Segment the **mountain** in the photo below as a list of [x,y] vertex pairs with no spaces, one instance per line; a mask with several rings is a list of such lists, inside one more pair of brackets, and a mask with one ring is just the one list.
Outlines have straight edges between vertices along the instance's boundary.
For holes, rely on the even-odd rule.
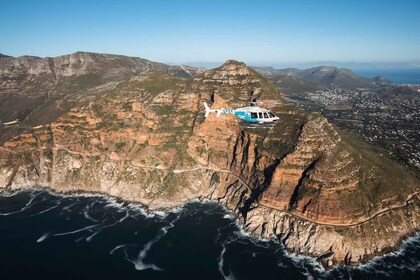
[[[12,190],[45,186],[58,193],[85,192],[101,193],[140,203],[153,210],[173,208],[195,199],[209,199],[223,204],[235,214],[246,231],[258,237],[279,239],[289,251],[316,257],[327,266],[339,263],[356,264],[394,249],[407,237],[419,230],[419,199],[420,175],[390,160],[383,151],[360,140],[357,136],[334,128],[322,116],[306,112],[285,103],[282,94],[260,74],[243,63],[231,60],[218,68],[206,71],[188,79],[156,71],[152,63],[144,62],[144,69],[130,72],[126,64],[120,65],[126,58],[113,57],[116,66],[107,58],[101,61],[93,59],[102,55],[88,54],[95,62],[89,72],[105,84],[115,82],[87,101],[72,103],[73,107],[52,121],[36,127],[21,126],[21,131],[5,139],[0,147],[0,187]],[[204,117],[204,102],[212,103],[212,108],[234,108],[245,105],[255,96],[281,118],[276,126],[270,130],[241,128],[236,118],[228,115]],[[24,87],[32,84],[31,76],[9,75],[3,84],[21,85],[21,97],[31,98],[32,91]],[[67,83],[63,83],[60,91],[68,93],[84,68],[78,71],[73,71]],[[28,114],[25,122],[39,122],[37,114]],[[79,88],[80,96],[89,95],[92,87]],[[136,61],[131,67],[139,67]],[[37,76],[37,81],[45,81]]]
[[391,81],[385,77],[380,75],[375,77],[374,77],[371,79],[370,79],[374,84],[375,85],[384,85],[388,86],[392,84],[392,81]]
[[[106,54],[100,54],[84,52],[75,52],[77,53],[51,58],[44,58],[29,56],[23,56],[18,58],[5,56],[0,58],[0,121],[4,123],[16,120],[27,126],[34,126],[55,120],[75,106],[89,103],[100,97],[103,92],[110,90],[118,84],[146,71],[155,71],[179,77],[191,78],[204,70],[186,66],[170,66],[140,58]],[[10,130],[6,131],[0,127],[0,141],[10,135]]]
[[324,87],[332,87],[348,89],[363,88],[375,88],[378,86],[390,85],[392,83],[383,77],[379,76],[371,79],[363,77],[357,75],[349,69],[342,69],[331,66],[319,66],[317,67],[301,70],[294,68],[280,69],[276,69],[269,67],[255,67],[256,70],[260,72],[271,81],[275,83],[280,80],[293,79],[294,83],[303,83],[300,81],[304,81],[313,85]]
[[419,62],[409,62],[411,63],[403,62],[359,62],[350,62],[328,61],[314,61],[316,62],[298,63],[272,63],[271,65],[275,66],[275,68],[281,68],[292,67],[301,69],[312,68],[316,67],[320,65],[326,65],[333,66],[338,68],[342,68],[362,70],[372,70],[376,69],[381,70],[389,69],[387,70],[404,69],[416,69],[420,68]]
[[320,86],[312,82],[306,81],[293,75],[289,75],[282,72],[282,70],[275,69],[271,67],[252,67],[260,73],[268,80],[277,87],[284,93],[287,95],[290,94],[297,94],[307,92],[311,92],[316,91],[321,89]]

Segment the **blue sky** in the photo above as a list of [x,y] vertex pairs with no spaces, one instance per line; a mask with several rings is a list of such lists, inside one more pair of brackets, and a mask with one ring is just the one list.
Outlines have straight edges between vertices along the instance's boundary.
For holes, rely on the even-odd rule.
[[297,63],[332,60],[347,62],[420,62],[420,0],[381,0],[334,0],[303,1],[295,0],[260,1],[178,0],[133,1],[81,0],[30,1],[18,0],[0,0],[0,53],[16,56],[22,55],[55,56],[80,51],[103,52],[143,57],[154,61],[180,63],[195,61],[223,61],[233,58],[253,64]]

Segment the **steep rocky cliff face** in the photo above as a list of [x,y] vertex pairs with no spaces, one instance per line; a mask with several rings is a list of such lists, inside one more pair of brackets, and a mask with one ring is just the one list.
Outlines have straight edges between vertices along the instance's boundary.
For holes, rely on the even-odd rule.
[[[155,71],[175,76],[191,78],[204,70],[185,66],[171,66],[146,60],[141,58],[82,52],[72,54],[51,58],[44,58],[27,56],[17,57],[0,57],[0,123],[6,123],[17,120],[21,123],[21,127],[29,127],[52,122],[75,106],[81,106],[95,100],[105,92],[114,88],[117,84],[126,81],[142,72]],[[0,143],[5,139],[21,131],[17,129],[5,129],[0,125]]]
[[[74,107],[55,121],[35,129],[29,129],[4,141],[0,149],[0,187],[12,189],[38,187],[49,187],[59,192],[83,191],[104,193],[146,205],[151,209],[176,207],[195,198],[217,200],[233,211],[249,233],[266,238],[277,238],[291,251],[314,256],[327,265],[342,263],[354,264],[395,248],[403,238],[419,230],[418,192],[420,185],[419,174],[411,173],[353,135],[336,130],[321,116],[307,113],[285,103],[280,93],[259,74],[242,63],[228,60],[223,66],[188,79],[163,74],[159,69],[143,71],[104,91],[94,100]],[[204,118],[203,101],[210,103],[216,108],[234,108],[244,105],[256,96],[264,107],[269,107],[281,118],[273,129],[242,129],[235,117],[227,115],[218,118],[214,115]]]

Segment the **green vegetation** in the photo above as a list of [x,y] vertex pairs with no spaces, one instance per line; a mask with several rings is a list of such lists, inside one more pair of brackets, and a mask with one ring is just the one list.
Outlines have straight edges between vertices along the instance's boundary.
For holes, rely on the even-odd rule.
[[147,92],[151,93],[153,95],[163,92],[173,87],[179,82],[179,78],[177,78],[170,76],[166,76],[159,74],[161,75],[157,75],[138,84],[138,87],[143,89]]
[[309,82],[285,75],[276,75],[274,76],[269,78],[272,83],[277,85],[285,94],[290,95],[298,95],[305,92],[311,92],[315,91],[319,89],[318,86],[310,82]]
[[99,85],[103,83],[104,83],[103,78],[103,74],[101,73],[90,73],[80,76],[79,76],[69,81],[67,89],[70,92],[77,92],[85,90]]
[[118,142],[116,144],[115,142],[115,147],[116,149],[114,150],[118,151],[122,150],[127,144],[126,142]]
[[211,179],[212,181],[212,182],[216,183],[217,186],[220,182],[220,176],[218,172],[214,172]]

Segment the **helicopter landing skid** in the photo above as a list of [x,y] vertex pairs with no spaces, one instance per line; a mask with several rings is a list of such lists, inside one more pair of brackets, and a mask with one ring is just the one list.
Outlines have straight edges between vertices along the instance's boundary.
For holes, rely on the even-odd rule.
[[270,129],[274,127],[276,125],[273,123],[261,123],[263,124],[257,123],[258,124],[250,123],[243,123],[239,125],[242,127],[240,128],[253,129]]

